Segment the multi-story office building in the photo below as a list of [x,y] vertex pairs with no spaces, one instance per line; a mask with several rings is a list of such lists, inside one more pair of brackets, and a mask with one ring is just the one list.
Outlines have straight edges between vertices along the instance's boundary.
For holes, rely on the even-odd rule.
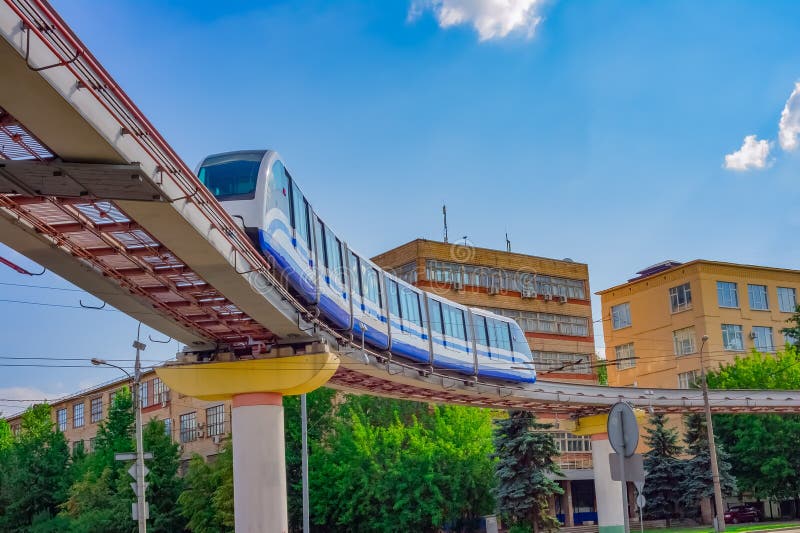
[[465,305],[483,308],[514,318],[522,327],[532,351],[539,379],[554,379],[592,383],[597,380],[592,363],[595,357],[588,275],[588,266],[568,259],[559,260],[469,246],[417,239],[374,257],[373,262],[424,290],[433,292]]
[[[560,260],[456,244],[417,239],[374,257],[374,262],[416,286],[465,305],[487,309],[514,318],[523,329],[534,357],[538,379],[595,384],[597,377],[594,369],[595,351],[587,265],[567,259]],[[558,459],[567,478],[561,482],[566,493],[554,501],[552,507],[561,521],[569,526],[597,520],[590,438],[556,430],[556,442],[562,454]],[[547,413],[538,413],[544,418],[553,418]]]
[[[180,443],[182,460],[187,462],[194,452],[206,458],[217,455],[222,440],[230,433],[231,406],[229,401],[208,402],[181,395],[169,390],[153,371],[143,373],[140,392],[143,424],[153,419],[164,421],[166,431],[174,441]],[[88,452],[93,451],[100,422],[106,419],[114,398],[119,390],[130,385],[129,380],[122,379],[59,399],[51,404],[53,421],[65,437],[71,449],[81,447]],[[13,432],[19,432],[21,424],[21,414],[7,418]]]
[[[712,369],[754,349],[760,352],[771,352],[783,348],[788,339],[781,331],[795,310],[800,289],[800,271],[702,260],[683,263],[666,261],[643,270],[626,283],[601,291],[603,329],[609,366],[609,385],[672,388],[690,388],[700,374],[700,350],[702,346],[706,369]],[[703,346],[702,338],[705,334],[709,338]]]

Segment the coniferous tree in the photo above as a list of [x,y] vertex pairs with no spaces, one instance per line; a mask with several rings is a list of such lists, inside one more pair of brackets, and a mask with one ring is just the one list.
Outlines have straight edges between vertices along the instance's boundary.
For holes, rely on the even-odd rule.
[[[714,493],[708,440],[705,419],[702,414],[690,414],[685,417],[686,432],[684,439],[688,453],[692,456],[685,464],[683,481],[680,486],[681,494],[680,501],[684,509],[691,513],[698,514],[700,500],[704,498],[712,498]],[[736,482],[731,473],[731,466],[728,455],[721,443],[717,440],[717,460],[723,496],[728,496],[736,492]]]
[[678,458],[683,450],[679,443],[679,435],[677,430],[666,426],[667,419],[666,415],[658,413],[650,417],[644,440],[650,449],[644,455],[644,468],[647,472],[647,478],[643,490],[647,503],[645,510],[646,516],[651,519],[670,519],[677,516],[677,505],[680,495],[680,486],[683,481],[684,473],[684,463]]
[[551,429],[551,425],[538,423],[532,413],[525,411],[510,411],[508,418],[497,422],[494,434],[496,465],[496,473],[498,484],[496,491],[497,505],[501,515],[515,525],[532,527],[534,532],[554,530],[559,527],[559,523],[550,513],[548,500],[551,495],[562,494],[563,490],[552,477],[561,475],[561,471],[553,459],[559,455],[553,436],[544,430]]

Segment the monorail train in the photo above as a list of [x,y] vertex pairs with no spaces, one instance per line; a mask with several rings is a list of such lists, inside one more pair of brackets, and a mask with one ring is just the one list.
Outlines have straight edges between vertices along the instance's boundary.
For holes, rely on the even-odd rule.
[[230,152],[209,156],[199,166],[198,177],[234,219],[240,221],[249,236],[285,277],[291,287],[306,304],[316,306],[321,316],[331,327],[347,332],[378,350],[418,363],[470,376],[517,382],[534,382],[536,378],[531,352],[522,330],[514,320],[477,308],[469,308],[439,296],[422,291],[389,273],[354,251],[319,218],[276,152],[268,150]]

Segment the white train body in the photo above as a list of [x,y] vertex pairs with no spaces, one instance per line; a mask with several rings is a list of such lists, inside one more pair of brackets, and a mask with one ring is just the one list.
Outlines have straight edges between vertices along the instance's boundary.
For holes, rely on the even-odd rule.
[[355,252],[317,216],[275,151],[262,150],[231,152],[207,157],[199,167],[198,176],[271,261],[304,303],[318,308],[322,318],[337,330],[349,332],[374,348],[411,361],[465,375],[515,382],[534,382],[536,378],[531,352],[521,328],[514,320],[481,309],[469,308],[439,296],[425,292],[386,272],[363,256]]

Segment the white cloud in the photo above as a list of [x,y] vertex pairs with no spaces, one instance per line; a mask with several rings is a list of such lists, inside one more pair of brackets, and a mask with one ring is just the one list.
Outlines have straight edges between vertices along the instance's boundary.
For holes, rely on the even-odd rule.
[[789,97],[782,112],[779,127],[779,141],[782,148],[787,151],[795,150],[798,146],[798,136],[800,133],[800,82],[797,82],[793,91]]
[[544,4],[544,0],[413,0],[409,13],[409,19],[413,20],[418,17],[426,10],[431,10],[442,28],[465,24],[471,24],[478,33],[480,41],[484,41],[508,36],[512,32],[522,33],[528,38],[532,37],[542,18],[539,14],[540,7]]
[[[46,400],[53,400],[61,397],[65,395],[64,393],[49,393],[35,388],[27,387],[9,387],[7,388],[0,388],[0,411],[5,416],[11,416],[26,409],[31,405]],[[9,400],[26,400],[24,401],[11,401]]]
[[724,167],[729,170],[742,171],[753,169],[761,169],[767,167],[767,160],[770,150],[770,143],[766,140],[757,140],[756,135],[747,135],[739,150],[725,156],[725,160]]

